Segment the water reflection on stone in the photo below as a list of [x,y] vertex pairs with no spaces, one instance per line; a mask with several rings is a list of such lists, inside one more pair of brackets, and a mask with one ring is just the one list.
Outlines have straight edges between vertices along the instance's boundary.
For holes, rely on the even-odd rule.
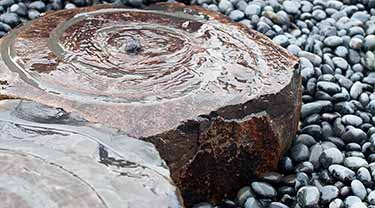
[[30,101],[11,100],[7,101],[0,101],[0,172],[0,192],[3,199],[2,207],[93,207],[149,207],[150,203],[158,207],[180,207],[179,195],[170,178],[168,169],[160,157],[153,145],[137,140],[128,137],[117,130],[110,129],[87,123],[81,119],[72,117],[61,109],[52,108]]

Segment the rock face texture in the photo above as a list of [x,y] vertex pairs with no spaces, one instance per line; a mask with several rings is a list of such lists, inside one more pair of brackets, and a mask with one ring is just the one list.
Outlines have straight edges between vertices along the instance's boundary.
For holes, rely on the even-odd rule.
[[290,143],[297,129],[300,109],[300,78],[297,59],[262,35],[215,13],[197,7],[178,4],[157,4],[145,10],[99,6],[60,11],[48,14],[17,29],[1,40],[0,81],[0,97],[29,99],[43,104],[62,108],[68,112],[74,112],[91,122],[100,123],[121,129],[128,137],[153,143],[171,171],[172,179],[180,189],[186,205],[205,200],[215,201],[227,196],[231,196],[252,177],[277,167],[278,160]]
[[2,201],[2,207],[93,207],[97,208],[106,207],[149,207],[151,203],[157,207],[173,207],[177,208],[182,206],[178,190],[173,184],[167,167],[152,144],[128,137],[123,132],[90,124],[84,120],[59,108],[53,108],[30,101],[20,100],[2,100],[0,104],[0,181],[0,194]]

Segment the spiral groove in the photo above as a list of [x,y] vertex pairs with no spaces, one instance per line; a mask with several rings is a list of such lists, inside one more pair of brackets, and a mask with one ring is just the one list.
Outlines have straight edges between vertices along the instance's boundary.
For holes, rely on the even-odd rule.
[[[76,99],[119,103],[152,102],[177,98],[201,91],[213,92],[218,90],[228,93],[240,93],[245,89],[250,90],[250,94],[255,94],[272,83],[268,80],[268,75],[278,73],[267,68],[265,62],[257,57],[262,55],[255,42],[249,39],[243,39],[243,31],[235,30],[230,27],[223,27],[219,24],[212,24],[200,19],[156,12],[122,9],[105,9],[77,15],[55,26],[49,36],[47,41],[32,41],[22,37],[17,37],[14,45],[15,51],[9,55],[11,60],[19,67],[29,81],[44,90]],[[264,67],[266,70],[257,70]]]

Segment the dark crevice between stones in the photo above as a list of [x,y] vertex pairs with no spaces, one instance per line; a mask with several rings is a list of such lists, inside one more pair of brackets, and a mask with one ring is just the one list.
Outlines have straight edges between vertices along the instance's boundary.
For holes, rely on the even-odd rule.
[[12,96],[0,94],[0,101],[3,100],[16,99],[20,99],[20,98]]

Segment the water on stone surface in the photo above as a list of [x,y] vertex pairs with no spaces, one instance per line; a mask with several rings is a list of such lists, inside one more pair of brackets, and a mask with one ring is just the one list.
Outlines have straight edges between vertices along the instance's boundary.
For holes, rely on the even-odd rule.
[[169,171],[153,145],[128,137],[120,131],[89,123],[73,114],[63,112],[59,109],[53,108],[30,101],[20,100],[2,100],[0,104],[0,171],[0,195],[3,200],[0,207],[49,207],[53,208],[66,207],[93,207],[97,208],[108,207],[149,207],[150,202],[156,206],[181,207],[178,191],[171,181]]
[[[74,17],[54,28],[49,38],[44,37],[43,30],[39,33],[34,31],[34,37],[14,34],[5,40],[8,44],[2,50],[3,56],[7,61],[12,69],[18,72],[28,82],[46,91],[65,96],[71,99],[86,99],[90,101],[99,101],[119,103],[145,103],[160,100],[178,98],[199,91],[215,92],[219,91],[230,94],[241,94],[245,89],[250,91],[247,96],[254,96],[271,85],[272,80],[282,86],[285,81],[278,74],[289,73],[283,70],[277,71],[270,68],[264,60],[263,54],[254,41],[247,38],[245,34],[237,29],[196,18],[180,16],[160,12],[147,12],[125,9],[103,9],[102,11],[88,12]],[[139,44],[136,53],[126,51],[133,40]]]

